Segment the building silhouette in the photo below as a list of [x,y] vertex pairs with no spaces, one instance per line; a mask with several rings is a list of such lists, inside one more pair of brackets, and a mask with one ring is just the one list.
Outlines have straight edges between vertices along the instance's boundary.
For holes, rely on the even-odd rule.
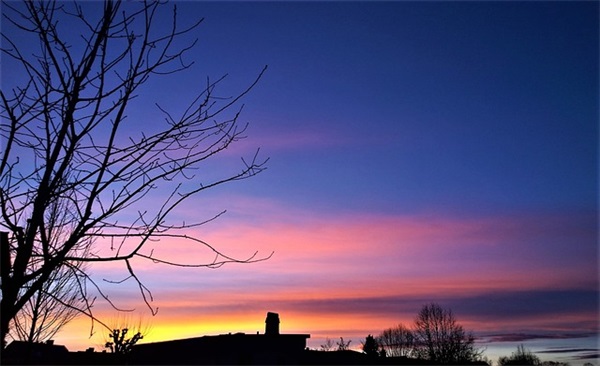
[[30,342],[15,340],[10,343],[2,353],[2,364],[62,364],[68,359],[69,353],[68,349],[63,345],[55,345],[54,341],[50,340],[43,343],[35,342]]
[[253,364],[300,364],[306,347],[306,340],[310,338],[310,334],[281,334],[279,330],[280,319],[277,313],[268,312],[266,317],[264,334],[249,334],[239,333],[197,337],[184,339],[149,343],[135,345],[129,357],[129,364],[192,364],[196,365]]

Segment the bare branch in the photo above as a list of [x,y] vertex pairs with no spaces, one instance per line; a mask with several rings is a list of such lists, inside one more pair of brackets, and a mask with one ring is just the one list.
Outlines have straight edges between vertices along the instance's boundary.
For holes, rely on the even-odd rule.
[[[2,258],[0,313],[3,344],[12,323],[16,333],[39,338],[64,324],[73,314],[80,313],[89,317],[93,326],[97,320],[92,311],[95,299],[87,292],[88,286],[117,311],[130,311],[117,307],[82,263],[119,262],[128,273],[126,280],[134,281],[146,306],[156,314],[152,293],[135,271],[133,258],[171,266],[217,268],[227,263],[253,263],[269,259],[274,253],[261,257],[257,252],[242,260],[223,253],[209,243],[185,234],[185,230],[201,227],[222,216],[224,212],[172,223],[173,213],[185,202],[214,187],[250,178],[265,170],[268,159],[259,158],[259,149],[248,159],[242,158],[239,170],[221,175],[208,171],[206,164],[245,136],[246,124],[240,122],[241,99],[255,87],[266,71],[266,65],[247,87],[227,98],[216,95],[226,76],[205,83],[179,115],[157,105],[162,118],[151,122],[145,132],[132,132],[128,113],[138,94],[150,77],[159,77],[187,70],[194,63],[185,59],[197,40],[191,37],[203,19],[186,26],[179,25],[176,6],[168,14],[161,10],[168,5],[162,1],[126,2],[108,0],[81,4],[44,1],[3,4],[7,29],[3,28],[1,52],[23,80],[0,91],[0,137],[3,149],[0,159],[0,227],[8,232],[1,242]],[[207,262],[179,263],[156,256],[153,250],[145,249],[147,244],[166,238],[178,238],[206,248],[215,257]],[[156,26],[165,14],[171,15],[170,28],[162,34]],[[46,312],[44,303],[55,304],[57,313]],[[37,41],[38,49],[31,51],[28,40]],[[65,296],[54,290],[65,289]],[[62,280],[69,279],[69,287]]]

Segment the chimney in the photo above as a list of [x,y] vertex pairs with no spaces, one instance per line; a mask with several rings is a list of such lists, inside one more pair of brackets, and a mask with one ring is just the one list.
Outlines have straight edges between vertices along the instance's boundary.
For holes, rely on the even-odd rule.
[[46,340],[46,345],[48,345],[53,346],[54,344],[54,340]]
[[279,335],[279,322],[280,324],[279,316],[277,313],[269,312],[268,311],[267,316],[265,323],[266,323],[265,335]]

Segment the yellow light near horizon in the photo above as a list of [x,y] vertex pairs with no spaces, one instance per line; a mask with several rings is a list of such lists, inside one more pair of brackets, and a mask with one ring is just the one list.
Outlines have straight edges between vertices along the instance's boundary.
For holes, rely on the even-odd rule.
[[244,322],[240,320],[231,320],[227,322],[217,319],[208,322],[189,319],[186,321],[181,321],[157,324],[153,326],[147,336],[145,336],[142,343],[147,343],[170,340],[189,338],[232,333],[247,333],[252,334],[257,332],[264,333],[264,326],[257,328],[257,322],[252,322],[248,321]]

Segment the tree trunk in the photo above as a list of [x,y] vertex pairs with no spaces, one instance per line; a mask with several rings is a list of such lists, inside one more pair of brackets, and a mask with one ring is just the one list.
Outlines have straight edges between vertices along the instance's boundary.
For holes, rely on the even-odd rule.
[[14,302],[14,296],[10,296],[5,289],[6,284],[3,283],[2,293],[3,297],[0,301],[0,335],[2,343],[2,349],[6,348],[6,339],[9,329],[10,320],[12,319],[12,309]]
[[0,301],[0,327],[1,347],[3,350],[6,346],[6,338],[9,328],[10,319],[12,319],[11,312],[11,305],[14,304],[16,293],[10,289],[12,288],[10,277],[10,269],[11,265],[10,258],[10,250],[8,236],[8,232],[0,232],[0,258],[1,264],[0,269],[2,284],[1,293],[2,291],[2,298]]

